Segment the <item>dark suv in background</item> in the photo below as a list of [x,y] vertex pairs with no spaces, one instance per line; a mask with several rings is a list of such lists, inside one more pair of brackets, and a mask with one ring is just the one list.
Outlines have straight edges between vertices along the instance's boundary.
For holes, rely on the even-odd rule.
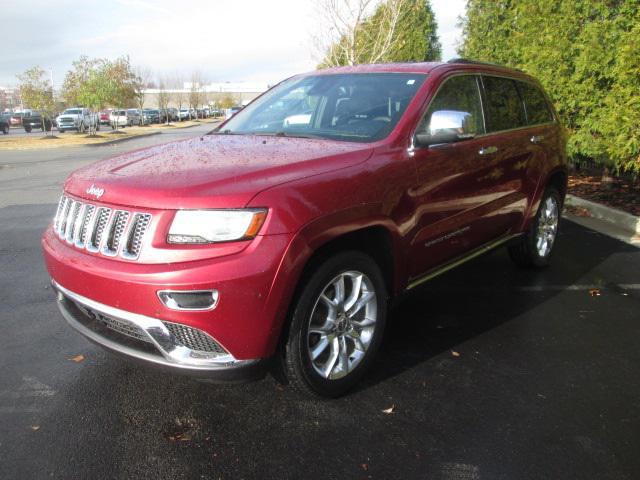
[[33,129],[37,129],[48,132],[51,131],[53,122],[49,116],[38,111],[32,111],[29,113],[25,113],[22,119],[22,123],[24,130],[29,134]]
[[446,63],[364,65],[311,72],[285,80],[234,115],[212,134],[126,153],[77,170],[66,181],[55,219],[42,238],[45,258],[63,316],[77,331],[109,350],[174,371],[221,381],[257,378],[270,368],[300,391],[335,397],[349,390],[369,369],[382,339],[390,301],[426,281],[502,244],[519,267],[542,267],[550,261],[567,184],[565,139],[555,112],[538,82],[523,72],[462,60]]

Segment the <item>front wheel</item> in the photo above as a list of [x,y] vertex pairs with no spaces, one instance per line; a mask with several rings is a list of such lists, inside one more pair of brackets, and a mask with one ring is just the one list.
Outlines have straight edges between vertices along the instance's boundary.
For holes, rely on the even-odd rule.
[[284,346],[283,369],[289,384],[301,393],[315,396],[338,397],[354,387],[369,368],[379,348],[386,322],[387,308],[387,291],[381,270],[373,259],[361,252],[351,251],[332,256],[319,265],[306,281],[293,308],[289,332]]
[[9,133],[9,126],[5,124],[4,126],[3,124],[2,131],[4,135],[10,134]]
[[511,258],[518,266],[527,267],[543,267],[548,265],[554,246],[558,231],[561,207],[562,203],[560,194],[554,187],[548,187],[541,201],[536,216],[532,222],[530,228],[519,241],[518,243],[509,247],[509,253]]

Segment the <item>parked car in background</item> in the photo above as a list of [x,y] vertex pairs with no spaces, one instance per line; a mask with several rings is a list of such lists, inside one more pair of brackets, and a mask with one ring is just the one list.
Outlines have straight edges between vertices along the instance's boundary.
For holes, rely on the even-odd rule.
[[112,129],[120,128],[124,127],[129,126],[129,118],[126,110],[112,110],[109,117],[110,119],[109,123],[110,123]]
[[4,135],[9,134],[10,128],[10,118],[11,118],[10,114],[0,114],[0,132],[1,130]]
[[105,109],[107,110],[103,110],[98,113],[98,119],[100,124],[105,125],[109,125],[110,123],[110,115],[112,111],[112,109]]
[[142,114],[140,110],[138,109],[127,109],[128,125],[130,126],[137,125],[141,125],[143,120]]
[[182,121],[187,120],[191,118],[191,114],[189,109],[187,108],[182,108],[184,109],[180,109],[178,113],[178,120]]
[[162,109],[163,110],[159,110],[160,122],[162,123],[167,122],[167,118],[169,122],[177,121],[178,119],[178,110],[175,108],[167,108],[166,110]]
[[156,109],[144,109],[142,115],[144,124],[150,124],[159,123],[160,121],[160,111]]
[[243,107],[241,106],[236,106],[226,109],[225,110],[225,119],[229,119],[232,117],[241,110],[242,110]]
[[41,240],[59,311],[74,329],[108,350],[167,369],[219,381],[257,378],[274,368],[298,391],[332,398],[343,394],[358,382],[375,363],[392,301],[427,281],[490,250],[504,245],[517,266],[542,268],[551,261],[567,186],[566,138],[557,115],[539,82],[521,71],[459,59],[446,63],[359,65],[299,75],[282,82],[209,134],[113,157],[79,169],[66,180],[55,217]]
[[91,112],[88,108],[80,107],[74,107],[64,110],[56,119],[56,125],[59,132],[63,133],[70,130],[75,130],[82,133],[93,127],[99,131],[98,115]]
[[22,119],[24,115],[29,113],[32,111],[30,110],[25,110],[21,111],[17,111],[12,113],[10,117],[10,125],[13,126],[22,126]]
[[22,125],[24,129],[29,134],[33,129],[37,129],[48,132],[51,131],[53,122],[49,116],[38,111],[33,111],[24,114],[22,118]]

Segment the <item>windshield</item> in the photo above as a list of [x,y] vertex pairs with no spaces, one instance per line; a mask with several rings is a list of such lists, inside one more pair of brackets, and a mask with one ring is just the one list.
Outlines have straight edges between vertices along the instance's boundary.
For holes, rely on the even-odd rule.
[[62,113],[65,114],[81,114],[81,110],[79,109],[67,109]]
[[394,128],[426,77],[424,74],[376,73],[320,75],[294,78],[285,82],[240,111],[223,126],[221,133],[271,135],[322,138],[360,142],[376,141],[386,137]]

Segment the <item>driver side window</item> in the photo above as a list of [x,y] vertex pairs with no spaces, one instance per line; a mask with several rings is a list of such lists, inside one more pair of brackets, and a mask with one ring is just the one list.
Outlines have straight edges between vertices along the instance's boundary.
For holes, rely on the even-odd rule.
[[485,133],[479,89],[475,75],[462,75],[448,79],[440,88],[420,123],[416,133],[435,138],[441,137],[446,138],[451,134],[464,135],[475,135]]

